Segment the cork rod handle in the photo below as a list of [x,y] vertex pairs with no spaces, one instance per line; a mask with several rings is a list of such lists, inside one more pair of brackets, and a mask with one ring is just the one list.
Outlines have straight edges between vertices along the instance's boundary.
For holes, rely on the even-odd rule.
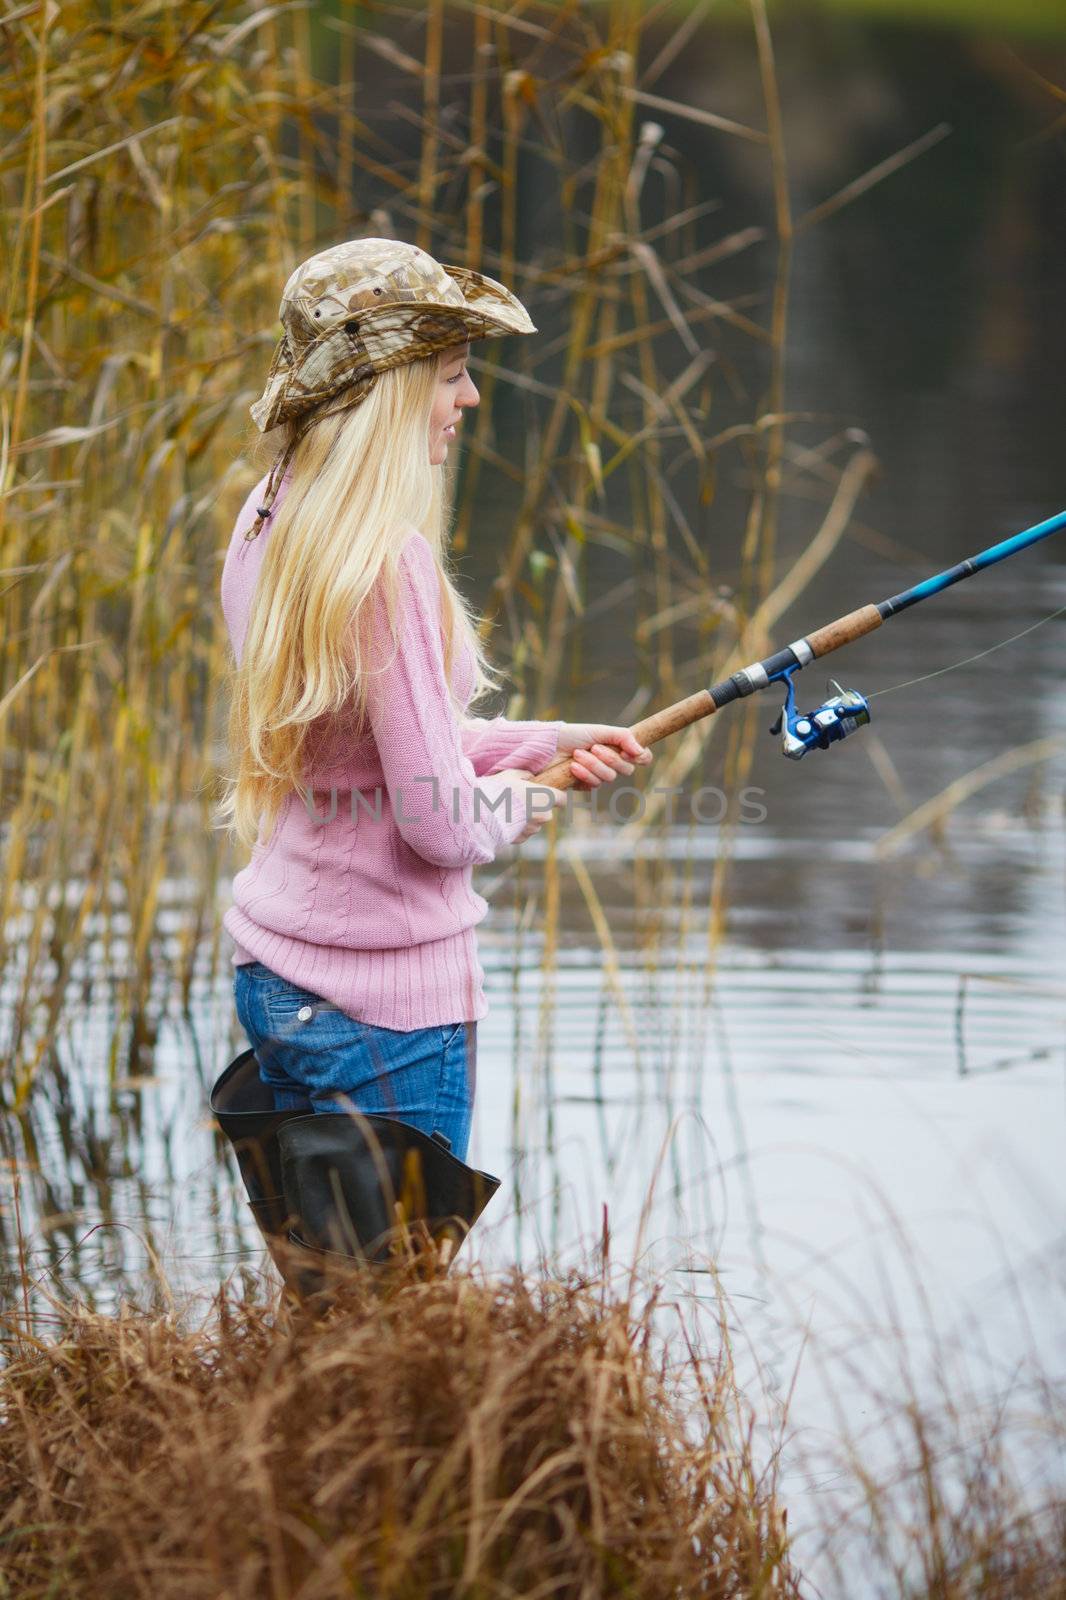
[[[706,690],[702,690],[632,725],[630,730],[643,745],[651,745],[719,709],[712,695]],[[839,618],[806,637],[814,658],[822,657],[878,628],[884,620],[877,606],[870,604]],[[536,775],[533,781],[564,790],[576,786],[569,758],[565,757]]]
[[868,633],[879,627],[883,620],[877,606],[871,604],[858,609],[806,636],[815,658],[819,658]]
[[[634,724],[630,730],[643,745],[649,746],[703,717],[713,714],[718,708],[708,690],[702,690]],[[565,757],[536,775],[533,781],[564,790],[576,786],[569,758]]]

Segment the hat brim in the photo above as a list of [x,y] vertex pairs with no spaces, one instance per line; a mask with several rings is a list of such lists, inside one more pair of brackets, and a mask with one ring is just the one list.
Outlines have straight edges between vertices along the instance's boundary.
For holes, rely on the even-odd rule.
[[486,316],[498,323],[500,331],[528,333],[537,331],[525,307],[517,297],[501,283],[473,270],[454,266],[445,266],[444,269],[457,284],[469,309]]
[[395,301],[354,313],[344,324],[335,325],[306,347],[296,364],[289,358],[287,339],[283,339],[275,351],[264,395],[249,409],[257,426],[263,433],[315,407],[332,396],[358,385],[368,394],[376,374],[433,355],[470,340],[538,331],[520,300],[501,284],[467,268],[444,266],[462,296],[462,301]]

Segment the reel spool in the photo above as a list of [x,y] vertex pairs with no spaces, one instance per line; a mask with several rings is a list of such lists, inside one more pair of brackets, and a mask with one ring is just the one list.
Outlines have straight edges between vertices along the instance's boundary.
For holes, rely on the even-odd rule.
[[781,734],[783,755],[797,761],[813,749],[826,749],[849,736],[870,722],[871,716],[867,699],[858,690],[846,690],[833,680],[827,685],[837,692],[811,712],[799,712],[796,706],[792,674],[799,669],[793,668],[782,673],[779,680],[786,683],[786,698],[779,715],[770,730],[771,734]]

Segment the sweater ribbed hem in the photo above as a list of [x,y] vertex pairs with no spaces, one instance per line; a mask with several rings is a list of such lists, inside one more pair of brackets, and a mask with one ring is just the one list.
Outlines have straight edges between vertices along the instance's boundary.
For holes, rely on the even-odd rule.
[[367,950],[313,944],[276,933],[253,922],[238,906],[230,906],[223,917],[223,925],[238,947],[237,953],[252,957],[288,981],[323,997],[357,1020],[399,1031],[482,1019],[488,1013],[478,952],[476,930],[473,926],[455,935],[409,947]]

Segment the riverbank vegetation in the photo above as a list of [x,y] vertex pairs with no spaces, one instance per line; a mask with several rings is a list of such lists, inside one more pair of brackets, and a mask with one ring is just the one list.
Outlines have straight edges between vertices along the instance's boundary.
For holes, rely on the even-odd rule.
[[[785,1409],[769,1434],[733,1369],[736,1314],[722,1298],[708,1315],[600,1262],[588,1273],[495,1276],[457,1267],[448,1278],[371,1287],[357,1276],[336,1286],[329,1311],[277,1301],[232,1280],[199,1318],[170,1304],[161,1280],[154,1312],[127,1304],[112,1316],[55,1302],[44,1339],[17,1313],[3,1320],[8,1359],[0,1384],[0,1593],[24,1600],[151,1594],[162,1599],[332,1600],[340,1594],[411,1600],[492,1594],[582,1600],[639,1595],[644,1600],[798,1600],[828,1591],[807,1585],[789,1547],[797,1527],[837,1595],[906,1600],[1061,1600],[1066,1584],[1066,1508],[1053,1498],[1033,1506],[1034,1463],[1018,1453],[1002,1402],[947,1392],[896,1406],[890,1424],[898,1454],[875,1467],[862,1448],[862,1427],[878,1397],[872,1383],[851,1444],[822,1475],[821,1505],[787,1508],[777,1482],[782,1450],[794,1449]],[[1011,1403],[1024,1402],[1031,1438],[1066,1445],[1064,1398],[1018,1369]]]
[[236,1599],[331,1600],[339,1594],[424,1600],[462,1595],[701,1597],[714,1600],[799,1596],[771,1471],[756,1468],[749,1416],[733,1382],[726,1345],[704,1360],[673,1326],[683,1362],[655,1336],[653,1302],[638,1306],[602,1281],[502,1278],[492,1284],[460,1272],[435,1283],[398,1285],[381,1297],[357,1281],[340,1291],[326,1318],[223,1291],[204,1325],[190,1329],[174,1314],[102,1316],[60,1308],[47,1345],[9,1327],[15,1343],[0,1393],[0,1592],[27,1600],[60,1593],[72,1600],[149,1593],[161,1600]]

